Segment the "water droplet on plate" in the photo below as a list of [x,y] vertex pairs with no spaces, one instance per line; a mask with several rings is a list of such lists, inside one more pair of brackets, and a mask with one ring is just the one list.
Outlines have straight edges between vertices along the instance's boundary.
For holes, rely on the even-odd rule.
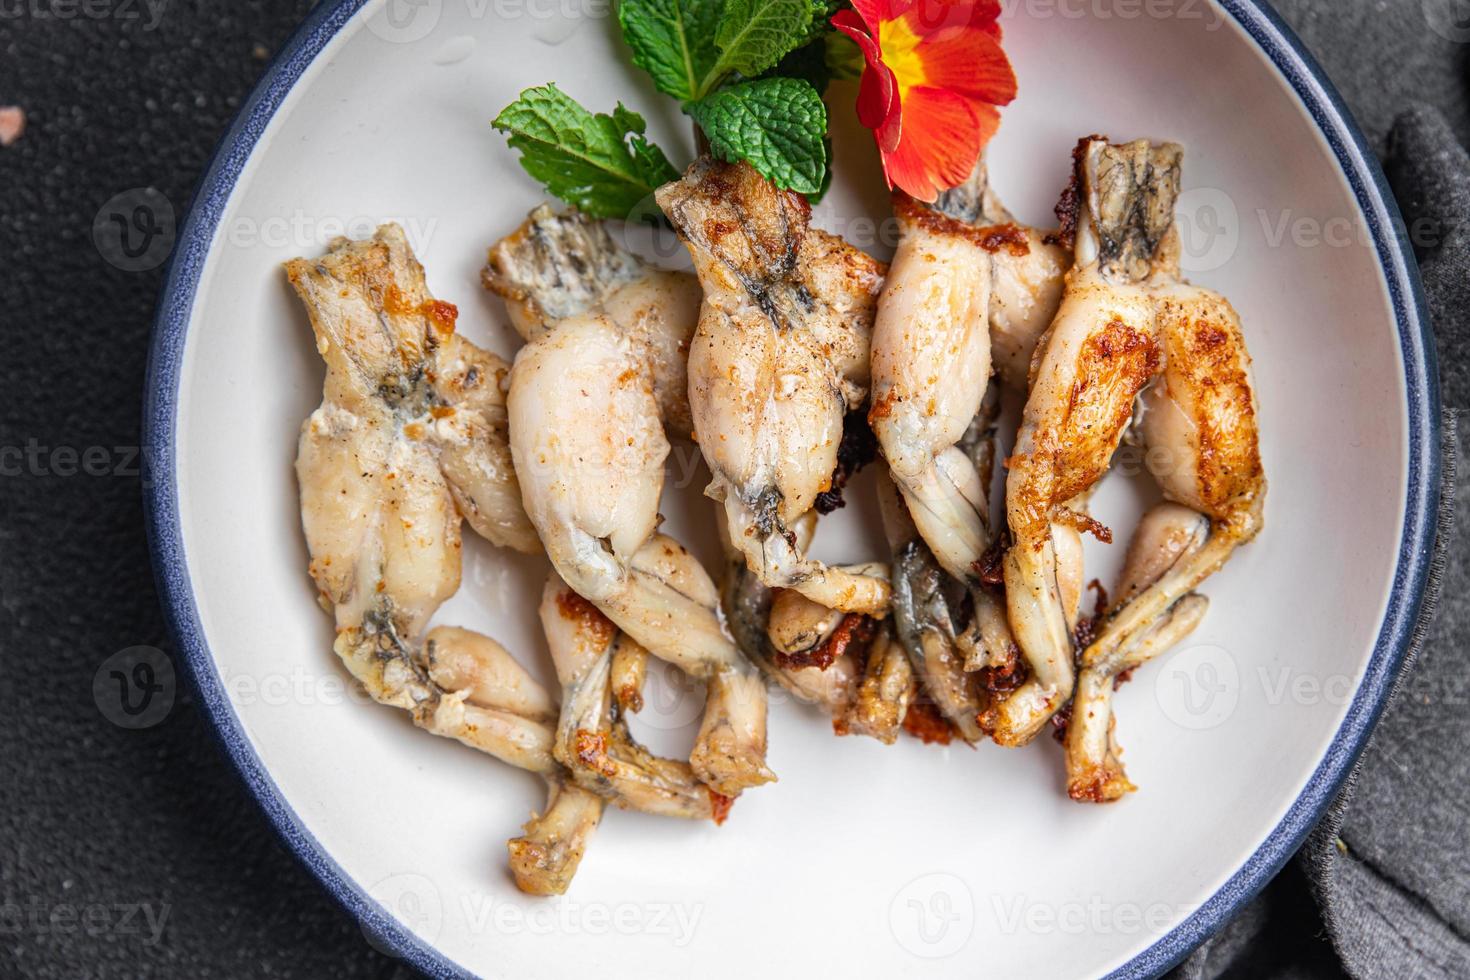
[[442,44],[432,57],[432,61],[437,65],[444,66],[455,64],[466,59],[473,53],[476,46],[476,41],[474,37],[467,35],[459,35],[448,40]]

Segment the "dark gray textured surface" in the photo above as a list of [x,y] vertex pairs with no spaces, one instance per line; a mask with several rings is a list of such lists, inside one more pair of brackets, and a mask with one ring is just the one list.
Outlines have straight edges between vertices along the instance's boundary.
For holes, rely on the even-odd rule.
[[[1427,938],[1444,948],[1438,958],[1448,976],[1470,976],[1470,829],[1470,787],[1464,755],[1470,740],[1470,683],[1464,596],[1470,583],[1470,555],[1463,546],[1446,550],[1440,597],[1443,613],[1429,633],[1415,669],[1404,681],[1392,713],[1385,718],[1364,758],[1355,793],[1357,804],[1348,808],[1337,837],[1345,844],[1337,874],[1373,874],[1393,886],[1392,892],[1422,907]],[[1450,409],[1463,411],[1470,394],[1460,357],[1470,318],[1470,178],[1470,157],[1456,142],[1440,114],[1428,109],[1416,109],[1402,117],[1393,132],[1390,173],[1410,220],[1422,216],[1445,228],[1444,240],[1426,251],[1421,263],[1433,314],[1442,325],[1443,394]],[[1334,910],[1333,934],[1346,940],[1357,931],[1351,923],[1378,911],[1370,905],[1349,904],[1349,884],[1335,889],[1344,906]],[[1469,501],[1462,472],[1455,502],[1463,518]]]
[[[133,471],[148,330],[161,272],[123,272],[103,260],[91,243],[91,223],[105,201],[121,191],[154,186],[182,213],[210,150],[274,50],[310,5],[302,0],[174,1],[154,20],[146,7],[115,0],[101,17],[41,18],[12,3],[0,11],[0,102],[25,106],[31,127],[19,144],[0,150],[0,323],[4,329],[0,449],[19,448],[0,463],[0,798],[0,977],[390,977],[407,971],[367,947],[356,927],[284,852],[214,746],[205,724],[183,697],[158,727],[129,732],[107,720],[93,696],[93,674],[115,652],[141,644],[170,649],[156,605],[141,522],[140,477]],[[1306,863],[1294,863],[1233,928],[1192,964],[1194,976],[1334,976],[1340,948],[1361,976],[1443,975],[1467,930],[1466,779],[1447,776],[1469,747],[1465,656],[1470,647],[1470,565],[1462,546],[1448,551],[1444,608],[1418,666],[1370,752],[1339,832]],[[1461,142],[1468,138],[1465,32],[1437,14],[1457,10],[1457,0],[1287,0],[1277,6],[1303,33],[1383,151],[1394,119],[1417,101],[1436,106]],[[1440,328],[1447,404],[1463,408],[1470,391],[1458,354],[1467,324],[1466,175],[1446,181],[1453,143],[1422,109],[1417,123],[1399,135],[1392,169],[1408,211],[1433,217],[1444,234],[1424,248],[1426,278]],[[1356,926],[1376,916],[1398,930],[1362,949]],[[92,455],[98,475],[70,475],[65,447]],[[1393,958],[1435,922],[1441,927],[1412,959]],[[1316,907],[1325,884],[1340,915],[1324,926]],[[1393,898],[1364,908],[1362,895]]]
[[[149,569],[135,461],[147,343],[161,272],[124,273],[105,262],[90,241],[93,218],[110,196],[134,188],[156,186],[181,212],[212,149],[273,51],[310,6],[299,0],[232,0],[228,3],[171,3],[150,31],[145,7],[133,21],[120,3],[103,19],[48,19],[0,13],[0,103],[20,103],[30,115],[26,136],[0,153],[0,323],[5,333],[0,447],[36,447],[34,461],[7,456],[0,489],[0,910],[0,977],[78,978],[388,977],[402,969],[366,946],[359,931],[279,845],[191,706],[182,702],[159,728],[128,732],[107,721],[92,699],[93,674],[112,653],[140,644],[168,647]],[[61,475],[71,469],[61,448],[102,447],[105,475]],[[146,918],[118,906],[169,909],[160,941],[151,943]]]

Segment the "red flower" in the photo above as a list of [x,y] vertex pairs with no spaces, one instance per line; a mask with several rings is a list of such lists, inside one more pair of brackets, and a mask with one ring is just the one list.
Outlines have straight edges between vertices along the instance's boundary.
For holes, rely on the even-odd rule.
[[970,176],[982,149],[999,126],[998,106],[1010,103],[1016,95],[1016,79],[1000,43],[1000,0],[853,0],[854,10],[842,10],[832,18],[833,26],[850,36],[862,50],[866,64],[860,83],[857,110],[862,123],[874,131],[890,188],[896,186],[918,200],[932,203],[940,191],[960,185]]

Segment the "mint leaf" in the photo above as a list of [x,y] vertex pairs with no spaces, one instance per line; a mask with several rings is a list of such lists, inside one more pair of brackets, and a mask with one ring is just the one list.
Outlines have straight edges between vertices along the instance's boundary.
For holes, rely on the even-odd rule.
[[655,189],[670,181],[679,179],[680,173],[668,160],[662,150],[642,135],[630,135],[629,142],[633,154],[635,166],[644,181],[650,188]]
[[862,62],[861,53],[850,39],[831,27],[830,18],[844,0],[807,0],[811,15],[811,23],[801,35],[796,47],[785,54],[775,66],[763,73],[762,77],[779,76],[803,79],[812,84],[819,94],[825,93],[834,77],[828,49],[833,38],[843,38],[858,54],[859,68]]
[[829,33],[840,33],[831,27],[830,19],[844,4],[845,0],[807,0],[810,11],[810,24],[797,43],[803,45]]
[[702,85],[701,94],[710,91],[732,71],[753,78],[775,65],[787,53],[806,41],[813,21],[814,7],[812,0],[725,0],[715,41],[720,55]]
[[833,178],[832,160],[833,150],[830,135],[824,135],[823,141],[824,157],[824,172],[821,184],[816,192],[808,195],[809,202],[814,205],[820,202],[826,195],[830,189]]
[[718,54],[715,44],[717,28],[724,5],[723,0],[622,0],[618,7],[618,17],[624,38],[631,49],[634,63],[649,73],[659,91],[682,101],[692,100],[702,94],[700,86],[715,64]]
[[746,160],[761,174],[779,186],[807,194],[817,194],[823,186],[828,156],[824,141],[827,131],[827,111],[815,89],[805,80],[774,77],[732,85],[685,107],[705,133],[714,156],[729,161]]
[[613,114],[613,120],[619,129],[627,135],[627,141],[631,151],[634,169],[644,183],[654,189],[680,177],[679,172],[668,160],[661,148],[647,139],[644,134],[646,127],[643,117],[618,103]]
[[542,87],[527,89],[498,115],[492,125],[509,136],[509,146],[521,152],[521,166],[552,195],[595,217],[626,217],[659,186],[679,176],[660,149],[643,136],[646,126],[642,117],[619,104],[611,115],[591,113],[551,83]]

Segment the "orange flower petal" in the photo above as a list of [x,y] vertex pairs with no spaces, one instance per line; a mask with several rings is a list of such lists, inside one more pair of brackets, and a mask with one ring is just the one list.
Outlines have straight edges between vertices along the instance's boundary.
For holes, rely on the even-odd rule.
[[979,158],[982,127],[975,108],[964,98],[947,90],[926,86],[910,89],[902,105],[902,135],[895,149],[883,153],[885,172],[891,186],[896,186],[921,202],[933,202],[941,190],[956,186],[968,178]]
[[1013,101],[1017,87],[1014,73],[1000,45],[1001,0],[852,0],[852,10],[833,15],[832,24],[859,44],[866,62],[860,85],[857,109],[861,121],[875,133],[890,187],[896,186],[920,201],[932,202],[941,190],[956,186],[969,177],[983,147],[999,126],[997,106]]
[[1013,70],[998,41],[988,34],[967,28],[963,31],[926,39],[915,50],[922,62],[926,84],[951,90],[968,98],[995,105],[1005,105],[1014,100],[1017,90],[1017,81]]
[[905,5],[906,9],[892,12],[893,17],[906,17],[917,34],[927,37],[975,29],[999,38],[1000,30],[998,19],[1002,11],[999,0],[919,0]]
[[852,6],[866,24],[870,32],[876,36],[881,22],[895,19],[903,14],[911,4],[902,0],[852,0]]
[[893,73],[883,61],[877,41],[865,31],[864,26],[858,15],[851,11],[841,11],[831,19],[833,26],[853,39],[864,55],[866,66],[860,79],[857,109],[860,122],[876,134],[882,149],[893,149],[898,139],[899,96],[897,82]]
[[982,151],[998,130],[1001,122],[1001,116],[999,110],[992,105],[972,103],[972,108],[975,112],[978,126],[980,148]]

